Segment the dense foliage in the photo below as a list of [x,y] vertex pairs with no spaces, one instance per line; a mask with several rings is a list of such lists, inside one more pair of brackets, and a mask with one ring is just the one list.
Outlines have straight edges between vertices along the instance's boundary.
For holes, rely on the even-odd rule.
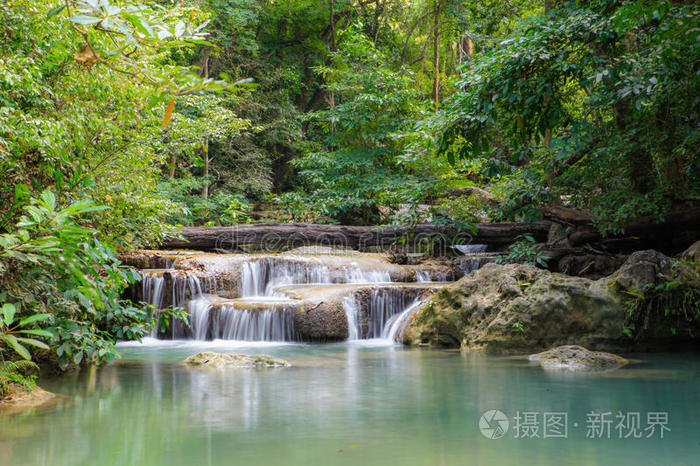
[[700,114],[700,35],[698,6],[659,1],[630,2],[602,0],[564,4],[526,23],[500,44],[479,57],[458,81],[459,90],[444,111],[430,124],[441,132],[440,151],[453,161],[460,159],[481,160],[482,172],[492,179],[501,179],[508,199],[504,213],[510,216],[527,215],[566,198],[568,206],[591,210],[603,231],[619,231],[631,217],[654,215],[661,219],[671,208],[696,199],[699,192],[698,121]]
[[[700,9],[694,2],[599,0],[568,2],[429,0],[59,0],[50,3],[27,0],[0,0],[0,169],[4,184],[0,194],[0,356],[13,360],[48,351],[62,366],[114,358],[116,338],[139,338],[156,325],[147,307],[121,300],[123,290],[139,278],[117,260],[119,251],[158,244],[181,225],[223,225],[265,220],[358,224],[434,222],[467,228],[485,218],[534,219],[561,205],[590,213],[603,233],[619,232],[635,217],[650,215],[657,219],[697,202],[700,191],[700,99]],[[527,237],[513,247],[507,259],[543,264],[540,249]]]

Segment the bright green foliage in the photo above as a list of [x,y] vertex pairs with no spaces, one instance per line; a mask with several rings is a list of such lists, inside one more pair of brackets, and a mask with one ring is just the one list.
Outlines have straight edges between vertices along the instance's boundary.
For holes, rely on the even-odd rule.
[[[130,304],[120,301],[120,295],[126,286],[139,278],[135,272],[121,266],[111,248],[98,240],[94,229],[80,225],[77,221],[80,217],[106,210],[87,201],[77,201],[61,210],[52,191],[44,191],[39,199],[34,199],[18,222],[14,233],[0,235],[0,268],[3,272],[0,285],[4,292],[0,296],[4,318],[0,339],[21,356],[29,360],[29,353],[24,346],[28,344],[41,348],[45,347],[43,342],[25,339],[39,336],[56,348],[60,365],[64,367],[71,361],[78,365],[85,356],[93,361],[111,360],[116,354],[110,333],[104,331],[123,326],[130,326],[130,335],[136,339],[147,333],[152,326],[148,313],[136,314]],[[36,328],[40,322],[43,328]]]
[[10,361],[0,360],[0,401],[7,395],[10,384],[16,384],[21,386],[30,392],[36,388],[36,375],[31,374],[25,375],[28,371],[35,371],[40,368],[34,363],[28,360],[24,360]]
[[460,158],[483,158],[497,162],[509,181],[507,215],[520,215],[566,196],[571,206],[591,209],[605,232],[621,230],[628,219],[647,214],[661,216],[672,205],[689,199],[698,194],[698,129],[700,81],[698,77],[700,51],[699,6],[677,5],[664,1],[627,2],[602,0],[565,4],[526,23],[510,37],[479,56],[458,84],[460,89],[444,112],[433,121],[433,126],[442,130],[440,151],[453,162]]
[[342,36],[343,42],[338,53],[334,54],[331,66],[316,68],[328,84],[327,91],[333,95],[335,102],[328,109],[312,113],[307,116],[311,123],[323,136],[318,149],[293,162],[311,195],[310,199],[321,213],[344,223],[371,223],[379,220],[379,206],[394,206],[405,192],[410,192],[419,181],[408,169],[400,167],[398,158],[403,144],[399,134],[409,128],[411,119],[420,114],[421,108],[411,85],[411,75],[407,72],[395,72],[390,70],[382,53],[374,47],[371,41],[357,30],[348,30]]

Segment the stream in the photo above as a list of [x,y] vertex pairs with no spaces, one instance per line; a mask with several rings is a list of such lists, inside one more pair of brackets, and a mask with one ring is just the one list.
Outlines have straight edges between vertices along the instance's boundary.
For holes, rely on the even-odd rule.
[[[236,278],[225,283],[220,275],[203,276],[175,268],[175,261],[163,269],[144,270],[140,294],[159,309],[172,304],[186,308],[190,326],[178,325],[138,342],[120,342],[120,362],[54,378],[42,377],[40,386],[59,395],[53,403],[17,414],[0,413],[0,465],[322,465],[458,465],[477,464],[561,465],[601,464],[622,465],[699,464],[700,444],[697,434],[700,416],[700,357],[696,354],[631,354],[636,362],[614,372],[594,374],[546,371],[522,358],[405,347],[399,343],[406,321],[445,282],[435,279],[435,271],[410,269],[410,281],[397,281],[403,271],[369,258],[258,258],[241,261],[238,257],[198,257],[203,269],[237,270]],[[288,360],[292,367],[267,369],[233,368],[217,370],[195,369],[179,364],[184,358],[202,351],[233,352],[270,355]],[[314,313],[335,316],[329,325],[342,325],[337,342],[307,342],[302,325]]]

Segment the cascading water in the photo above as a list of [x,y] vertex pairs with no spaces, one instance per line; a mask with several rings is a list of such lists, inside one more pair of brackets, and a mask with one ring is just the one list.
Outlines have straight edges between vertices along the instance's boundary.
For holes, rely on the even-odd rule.
[[360,338],[361,330],[359,324],[360,308],[354,294],[345,297],[343,301],[343,307],[346,315],[348,331],[348,340],[357,340]]
[[202,285],[199,278],[196,276],[185,273],[180,272],[172,274],[172,303],[173,307],[184,307],[186,303],[189,299],[195,299],[203,293]]
[[378,270],[369,270],[363,269],[358,266],[351,266],[343,269],[343,277],[333,277],[328,267],[318,263],[310,262],[300,262],[274,258],[264,258],[244,263],[241,270],[240,297],[284,296],[274,290],[281,285],[305,284],[330,284],[335,282],[346,283],[375,283],[392,282],[389,272]]
[[348,283],[387,283],[392,281],[389,273],[385,271],[375,270],[365,270],[358,267],[351,267],[344,270],[345,280]]
[[153,274],[143,274],[142,279],[142,300],[147,303],[152,305],[157,309],[162,309],[165,285],[165,278],[163,275]]
[[381,338],[392,341],[396,341],[400,339],[408,324],[410,317],[418,311],[425,302],[425,300],[416,299],[412,304],[407,307],[404,311],[399,314],[394,315],[386,324],[382,332]]
[[196,340],[208,340],[217,339],[247,341],[297,341],[299,337],[294,327],[294,315],[292,310],[282,309],[259,310],[239,309],[232,305],[223,305],[215,309],[205,295],[188,302],[187,308],[190,326],[189,333],[190,337]]
[[343,301],[343,307],[346,315],[348,327],[348,340],[371,339],[381,338],[386,339],[390,334],[392,339],[396,337],[404,320],[398,318],[410,309],[413,309],[417,300],[414,296],[400,289],[382,289],[371,291],[368,301],[367,309],[363,310],[354,294],[345,297]]
[[456,245],[452,247],[464,255],[457,262],[457,263],[463,274],[467,274],[479,269],[488,261],[486,257],[487,245],[483,244],[471,244],[467,245]]
[[217,321],[213,326],[214,337],[229,340],[254,341],[295,341],[300,340],[294,326],[294,311],[285,309],[277,310],[241,310],[231,306],[225,306],[220,309]]
[[432,281],[429,272],[425,271],[417,270],[415,272],[416,278],[416,282],[420,283],[424,283]]
[[393,316],[401,313],[407,307],[410,302],[410,297],[403,290],[397,289],[391,289],[387,290],[373,290],[370,295],[369,306],[367,313],[367,329],[366,338],[381,338],[384,329]]
[[331,283],[329,268],[320,264],[308,263],[303,263],[265,258],[244,263],[241,272],[240,297],[276,296],[275,288],[282,285],[317,283]]
[[453,248],[465,255],[479,253],[483,253],[487,251],[487,245],[483,244],[470,244],[468,245],[454,245]]
[[[286,285],[388,283],[392,277],[385,267],[368,267],[365,263],[353,261],[327,266],[316,258],[291,260],[281,257],[262,257],[238,263],[241,268],[238,299],[230,301],[218,301],[216,280],[200,273],[194,274],[185,270],[171,269],[143,271],[142,299],[160,309],[172,306],[184,308],[188,317],[187,324],[173,319],[168,330],[152,335],[162,338],[206,340],[219,339],[249,341],[299,341],[301,337],[294,324],[297,307],[284,303],[296,301],[276,288]],[[416,292],[397,287],[371,290],[361,300],[355,292],[344,299],[343,304],[348,322],[348,335],[350,340],[395,337],[403,324],[402,317],[414,301]],[[416,270],[416,281],[427,282],[432,279],[428,272]]]

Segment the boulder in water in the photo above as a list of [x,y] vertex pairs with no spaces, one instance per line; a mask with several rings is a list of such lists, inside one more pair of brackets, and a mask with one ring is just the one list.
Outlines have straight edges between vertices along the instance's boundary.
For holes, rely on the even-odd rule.
[[693,270],[655,251],[640,251],[632,254],[620,269],[609,277],[597,280],[555,274],[531,266],[512,264],[507,265],[489,264],[440,291],[418,312],[406,331],[404,340],[414,345],[456,347],[496,353],[529,353],[556,346],[577,344],[596,350],[640,350],[678,348],[698,344],[700,332],[700,313],[695,309],[667,314],[654,296],[647,296],[649,290],[655,290],[672,280],[675,287],[666,298],[682,297],[688,293],[696,297],[700,289],[700,278]]
[[561,369],[575,371],[586,371],[590,372],[601,371],[608,371],[617,369],[629,363],[627,359],[611,353],[590,351],[583,347],[575,345],[565,345],[543,352],[529,356],[529,361],[538,362],[544,369]]
[[284,360],[265,355],[251,355],[232,353],[202,352],[184,359],[183,364],[192,366],[201,367],[219,368],[226,367],[252,367],[256,368],[265,367],[288,367],[292,365]]

